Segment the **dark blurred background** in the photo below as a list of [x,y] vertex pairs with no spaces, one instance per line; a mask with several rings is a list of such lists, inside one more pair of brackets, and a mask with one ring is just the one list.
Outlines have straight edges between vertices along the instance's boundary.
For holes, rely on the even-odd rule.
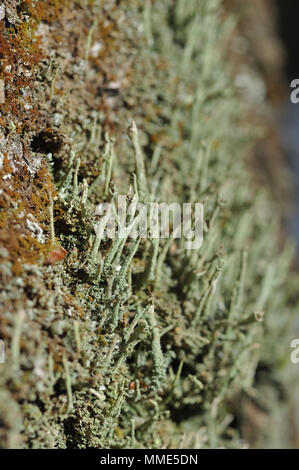
[[284,63],[285,65],[284,74],[286,93],[286,99],[279,114],[278,121],[281,140],[287,163],[290,169],[293,180],[292,196],[292,205],[288,221],[289,230],[295,238],[297,242],[297,251],[299,254],[299,104],[293,104],[290,99],[290,95],[292,90],[290,86],[293,79],[299,79],[299,0],[274,0],[276,3],[277,15],[277,26],[284,48]]
[[280,35],[286,50],[286,58],[285,62],[286,66],[286,78],[289,82],[294,78],[299,78],[299,53],[298,49],[299,43],[299,4],[298,0],[276,0],[277,6],[277,21]]

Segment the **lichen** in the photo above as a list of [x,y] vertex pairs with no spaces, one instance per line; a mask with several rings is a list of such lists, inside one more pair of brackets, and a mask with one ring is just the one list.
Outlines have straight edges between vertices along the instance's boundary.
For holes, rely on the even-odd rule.
[[[5,81],[5,100],[0,109],[1,186],[0,190],[1,290],[0,337],[6,343],[7,363],[1,366],[0,392],[9,405],[1,410],[0,446],[32,448],[105,448],[244,447],[238,422],[239,402],[257,392],[256,401],[260,403],[258,376],[259,367],[269,368],[268,386],[274,391],[272,402],[276,404],[275,387],[270,385],[289,348],[273,351],[273,344],[292,322],[297,302],[294,287],[297,276],[289,271],[293,253],[289,245],[279,247],[280,217],[267,189],[261,191],[246,163],[257,137],[255,112],[243,96],[238,95],[234,86],[234,53],[230,43],[233,21],[221,0],[132,1],[26,1],[4,2],[6,18],[0,21],[0,51],[3,61],[0,78]],[[96,213],[100,203],[114,202],[118,194],[126,194],[127,201],[204,202],[205,221],[204,242],[200,250],[184,250],[184,239],[105,239],[102,235],[107,222]]]

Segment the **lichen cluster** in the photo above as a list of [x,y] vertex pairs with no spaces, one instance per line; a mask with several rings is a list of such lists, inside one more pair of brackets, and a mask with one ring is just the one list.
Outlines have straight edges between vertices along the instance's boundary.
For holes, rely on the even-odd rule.
[[[5,82],[5,102],[0,107],[1,188],[0,192],[1,288],[0,337],[6,344],[6,365],[0,364],[0,447],[87,448],[243,447],[247,445],[242,426],[248,404],[271,420],[271,407],[287,400],[276,392],[278,387],[287,389],[287,378],[283,385],[280,372],[289,355],[288,332],[296,306],[295,275],[290,274],[292,247],[279,245],[280,215],[268,192],[257,185],[245,162],[258,135],[253,120],[245,122],[253,103],[235,89],[233,68],[236,18],[217,0],[38,1],[4,0],[5,16],[0,22],[1,79]],[[101,230],[106,222],[97,215],[98,204],[115,201],[118,194],[127,194],[127,202],[138,199],[144,202],[202,202],[204,206],[204,241],[200,250],[185,250],[184,239],[102,239]],[[266,370],[262,390],[270,390],[271,406],[263,402],[256,370]]]

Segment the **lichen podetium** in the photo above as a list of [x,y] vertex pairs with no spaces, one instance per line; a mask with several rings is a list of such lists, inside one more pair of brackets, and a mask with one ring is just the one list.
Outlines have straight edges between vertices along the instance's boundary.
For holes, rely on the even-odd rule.
[[[260,190],[246,163],[257,139],[255,114],[251,104],[234,89],[235,52],[231,44],[235,17],[220,0],[90,1],[76,0],[4,1],[5,17],[0,20],[1,79],[4,83],[5,100],[0,105],[0,242],[1,282],[0,339],[5,342],[6,364],[0,364],[0,448],[170,448],[245,447],[246,443],[241,426],[241,401],[253,396],[261,404],[257,368],[269,371],[264,383],[274,410],[279,400],[273,382],[287,390],[288,380],[282,381],[285,350],[272,346],[286,335],[296,309],[295,276],[289,269],[293,250],[287,242],[282,250],[279,244],[280,219],[267,188]],[[114,203],[118,194],[125,194],[128,201],[180,203],[203,202],[205,218],[204,241],[200,250],[184,250],[184,239],[107,239],[102,236],[106,222],[95,213],[99,203]],[[265,414],[269,424],[273,415],[270,404]]]

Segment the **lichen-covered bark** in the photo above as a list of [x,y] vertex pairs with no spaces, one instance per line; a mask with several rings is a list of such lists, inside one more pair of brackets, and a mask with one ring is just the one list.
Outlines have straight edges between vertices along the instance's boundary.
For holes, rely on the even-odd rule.
[[[264,81],[239,45],[251,39],[242,38],[235,13],[219,0],[88,0],[4,0],[0,13],[1,78],[6,96],[0,107],[0,188],[1,291],[0,336],[6,347],[6,364],[0,364],[0,443],[2,447],[48,448],[81,447],[138,448],[184,447],[193,448],[225,446],[271,445],[271,433],[261,442],[258,429],[268,426],[273,417],[272,406],[288,414],[288,374],[279,370],[289,354],[288,330],[296,307],[294,288],[296,276],[290,273],[291,246],[279,242],[280,216],[270,192],[260,187],[247,163],[251,159],[261,120],[254,108],[260,107],[263,120],[268,119]],[[101,240],[97,237],[98,205],[124,193],[130,202],[137,194],[145,202],[203,202],[205,214],[204,242],[200,250],[184,250],[184,240]],[[264,404],[261,390],[267,390],[268,404]],[[296,445],[285,435],[282,445]]]

